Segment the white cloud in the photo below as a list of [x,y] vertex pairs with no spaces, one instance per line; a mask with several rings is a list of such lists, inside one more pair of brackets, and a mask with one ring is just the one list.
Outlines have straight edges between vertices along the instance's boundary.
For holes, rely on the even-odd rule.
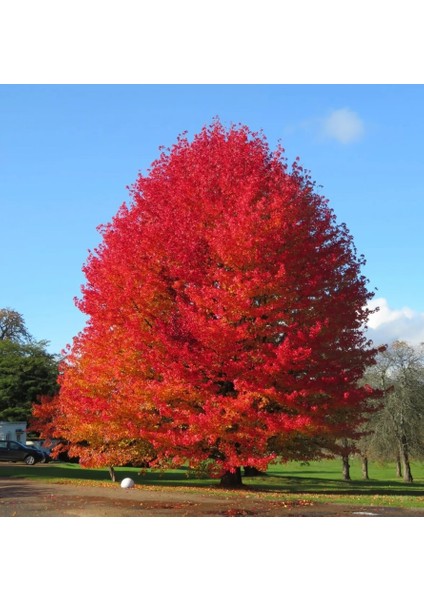
[[379,311],[370,316],[368,323],[368,330],[367,335],[376,345],[389,343],[395,340],[401,340],[416,345],[424,342],[424,313],[414,311],[407,307],[399,309],[394,309],[390,308],[386,299],[382,298],[372,300],[369,304],[370,308],[380,307]]
[[347,144],[359,140],[363,135],[365,131],[364,123],[356,113],[347,108],[341,108],[330,113],[328,117],[322,120],[321,125],[321,131],[324,136],[332,138],[344,144]]

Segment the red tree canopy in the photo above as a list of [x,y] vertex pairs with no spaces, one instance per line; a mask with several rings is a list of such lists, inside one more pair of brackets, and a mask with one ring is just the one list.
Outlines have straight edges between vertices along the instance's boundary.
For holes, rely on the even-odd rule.
[[140,442],[160,463],[209,463],[221,474],[243,465],[264,468],[275,456],[275,440],[289,438],[295,434],[336,436],[341,422],[346,436],[346,420],[336,416],[350,410],[349,428],[354,429],[370,389],[357,385],[367,366],[373,363],[375,353],[364,334],[371,294],[360,271],[365,259],[358,257],[346,226],[337,223],[326,199],[316,192],[312,180],[297,162],[289,170],[281,148],[271,152],[264,137],[242,126],[226,129],[217,121],[197,134],[191,142],[183,136],[153,164],[147,176],[140,176],[130,190],[133,202],[123,206],[110,224],[101,228],[103,240],[98,249],[90,255],[84,269],[87,282],[77,306],[90,317],[86,328],[75,340],[65,361],[55,432],[75,443],[85,441],[86,462],[95,462],[93,450],[99,447],[106,462],[119,447]]

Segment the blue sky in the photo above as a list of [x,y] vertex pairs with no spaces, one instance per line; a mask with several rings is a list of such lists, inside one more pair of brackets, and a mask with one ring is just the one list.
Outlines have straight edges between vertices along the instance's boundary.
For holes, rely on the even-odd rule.
[[424,87],[420,85],[0,85],[0,188],[1,225],[0,246],[0,307],[10,307],[22,313],[29,329],[36,338],[50,340],[49,351],[58,353],[84,327],[84,318],[74,306],[73,298],[78,295],[84,278],[81,270],[89,249],[95,248],[100,240],[95,227],[110,220],[128,196],[126,186],[134,182],[139,171],[146,172],[162,146],[173,145],[178,134],[186,130],[191,136],[217,116],[226,124],[241,123],[264,133],[273,149],[280,140],[290,162],[298,155],[335,211],[338,220],[346,222],[359,252],[367,258],[365,273],[382,309],[370,322],[372,336],[378,343],[398,337],[416,343],[424,340],[424,246],[422,228],[424,213]]

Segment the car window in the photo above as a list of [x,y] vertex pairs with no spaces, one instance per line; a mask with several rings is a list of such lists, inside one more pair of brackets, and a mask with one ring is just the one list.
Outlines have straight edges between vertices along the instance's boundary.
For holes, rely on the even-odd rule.
[[20,447],[17,443],[12,441],[13,442],[9,442],[9,445],[10,449],[17,450],[21,449],[20,448]]
[[0,441],[0,449],[6,449],[7,447],[7,441]]

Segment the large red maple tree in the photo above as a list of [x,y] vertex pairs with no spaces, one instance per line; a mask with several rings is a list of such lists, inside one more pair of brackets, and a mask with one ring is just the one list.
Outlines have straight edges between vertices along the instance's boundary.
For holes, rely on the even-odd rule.
[[78,306],[89,317],[86,328],[78,335],[64,360],[60,394],[55,405],[55,433],[74,444],[87,464],[127,460],[138,445],[157,464],[204,466],[228,483],[240,483],[240,466],[264,469],[276,456],[276,448],[292,436],[338,435],[336,413],[350,411],[349,425],[353,432],[371,389],[357,384],[367,367],[374,362],[375,351],[363,333],[369,313],[367,302],[372,296],[361,270],[365,260],[358,255],[346,226],[338,223],[326,199],[318,193],[308,173],[296,162],[289,169],[282,148],[271,151],[264,136],[241,126],[225,127],[217,120],[189,141],[183,134],[172,148],[163,151],[146,176],[141,175],[130,189],[131,203],[123,206],[109,225],[102,227],[103,241],[84,266],[86,280]]

